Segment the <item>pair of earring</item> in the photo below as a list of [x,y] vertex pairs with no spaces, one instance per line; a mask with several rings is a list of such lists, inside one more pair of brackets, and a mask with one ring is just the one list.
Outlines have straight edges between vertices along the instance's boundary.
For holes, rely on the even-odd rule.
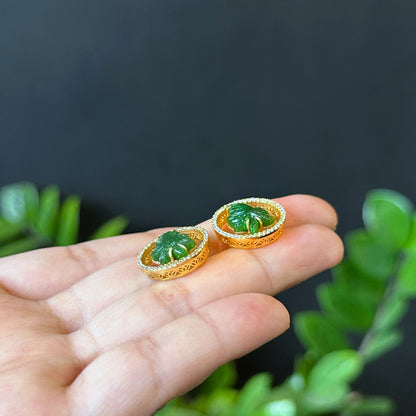
[[[247,198],[234,201],[223,206],[215,212],[212,218],[213,228],[219,240],[231,247],[242,249],[250,249],[262,247],[272,243],[280,237],[286,217],[286,212],[282,205],[272,200],[261,198]],[[197,227],[181,227],[167,232],[159,236],[145,247],[138,256],[137,261],[140,268],[154,280],[169,280],[185,276],[203,264],[209,256],[209,239],[207,229]]]

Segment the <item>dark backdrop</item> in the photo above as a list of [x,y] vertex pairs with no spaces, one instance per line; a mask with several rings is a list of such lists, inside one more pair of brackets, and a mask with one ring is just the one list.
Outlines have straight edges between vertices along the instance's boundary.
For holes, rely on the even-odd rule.
[[[252,0],[67,0],[0,0],[0,136],[1,144],[0,185],[19,180],[32,180],[41,186],[51,183],[59,184],[65,194],[76,192],[83,197],[88,210],[102,219],[123,212],[131,218],[131,232],[155,226],[192,224],[209,217],[221,204],[243,196],[276,196],[297,192],[317,194],[331,201],[340,213],[340,234],[361,225],[360,208],[366,191],[377,186],[397,189],[416,201],[414,173],[416,116],[415,1]],[[358,387],[369,393],[391,394],[399,401],[401,416],[414,415],[415,402],[413,377],[416,367],[414,359],[416,310],[415,306],[403,325],[408,344],[369,367]],[[301,350],[291,332],[240,361],[241,372],[246,376],[261,370],[272,370],[278,383],[291,371],[294,352]],[[315,307],[314,287],[325,275],[279,296],[292,312]]]

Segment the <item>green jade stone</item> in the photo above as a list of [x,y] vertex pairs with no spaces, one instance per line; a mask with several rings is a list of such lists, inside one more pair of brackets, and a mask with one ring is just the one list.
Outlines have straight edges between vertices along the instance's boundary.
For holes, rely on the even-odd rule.
[[270,214],[266,209],[259,207],[253,207],[247,204],[241,203],[236,203],[231,205],[228,211],[228,216],[227,223],[236,233],[247,232],[250,234],[254,234],[258,232],[263,228],[270,226],[276,221],[275,217]]
[[190,250],[196,246],[195,241],[187,234],[183,233],[173,230],[174,231],[169,231],[161,235],[158,239],[155,247],[151,254],[153,261],[154,261],[163,265],[175,260],[178,260],[187,256]]

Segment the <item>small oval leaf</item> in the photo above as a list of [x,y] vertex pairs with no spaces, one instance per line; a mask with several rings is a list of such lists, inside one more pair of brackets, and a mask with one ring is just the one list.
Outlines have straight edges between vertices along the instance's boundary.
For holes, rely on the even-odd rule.
[[398,324],[404,316],[408,310],[409,306],[409,302],[401,297],[401,295],[396,293],[389,296],[384,303],[383,307],[379,310],[377,318],[377,330],[386,330]]
[[390,250],[385,247],[378,244],[369,234],[362,230],[358,230],[347,235],[346,240],[346,250],[353,265],[360,271],[367,275],[380,280],[385,281],[392,275],[397,261],[396,252]]
[[397,284],[397,288],[400,294],[406,297],[410,297],[411,298],[416,297],[416,252],[414,253],[409,253],[401,265],[398,272]]
[[239,395],[234,410],[230,416],[251,416],[258,407],[259,406],[264,403],[270,393],[272,380],[270,374],[265,373],[261,373],[254,376],[246,382]]
[[282,399],[284,400],[279,400],[268,403],[262,407],[256,412],[254,416],[296,416],[296,406],[295,402],[289,399]]
[[327,283],[319,286],[317,290],[317,296],[321,308],[325,310],[327,314],[336,325],[340,327],[359,331],[363,331],[371,327],[376,311],[378,304],[370,297],[368,292],[360,291],[355,290],[351,291],[351,285],[343,284],[331,284]]
[[211,393],[218,389],[230,388],[234,386],[234,385],[237,380],[237,374],[236,367],[234,362],[230,362],[221,366],[214,371],[197,389],[197,393],[207,394]]
[[323,355],[334,350],[345,349],[349,348],[349,343],[345,336],[321,314],[318,312],[302,312],[295,315],[294,326],[296,334],[306,349],[314,351],[319,356]]
[[410,201],[405,197],[396,191],[381,189],[377,189],[368,193],[363,207],[363,217],[364,223],[370,234],[377,240],[379,244],[388,248],[399,249],[404,245],[409,235],[411,224],[411,218],[413,207]]
[[332,385],[345,383],[349,383],[356,379],[361,373],[364,363],[361,355],[357,351],[351,350],[342,350],[329,353],[319,360],[312,369],[309,375],[308,384],[308,389],[320,389],[324,387],[326,388]]
[[371,339],[367,344],[363,350],[363,354],[366,361],[373,361],[395,348],[401,344],[403,340],[403,336],[400,330],[396,329],[392,330],[389,330],[377,332]]
[[354,416],[375,415],[373,416],[391,415],[395,412],[395,407],[394,402],[390,398],[386,397],[378,396],[380,397],[375,396],[373,397],[364,397],[362,398],[358,397],[353,401],[349,404],[346,407],[342,414],[344,416]]

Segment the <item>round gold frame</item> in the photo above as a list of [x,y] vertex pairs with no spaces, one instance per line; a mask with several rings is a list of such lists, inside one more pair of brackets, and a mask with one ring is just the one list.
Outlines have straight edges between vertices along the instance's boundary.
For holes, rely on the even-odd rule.
[[157,238],[148,244],[137,257],[137,262],[140,268],[152,279],[161,281],[170,280],[182,277],[186,275],[203,264],[207,259],[209,255],[208,233],[203,227],[180,227],[173,230],[188,234],[196,243],[195,247],[191,250],[187,256],[179,260],[172,261],[166,264],[162,265],[155,264],[152,258],[151,254],[155,247],[157,242]]
[[[270,244],[277,240],[282,233],[284,224],[286,217],[286,211],[282,205],[272,200],[263,198],[256,198],[247,198],[234,201],[223,206],[216,211],[212,219],[213,228],[219,240],[231,247],[242,249],[250,249],[259,248]],[[255,207],[260,207],[265,209],[276,218],[276,222],[272,226],[266,227],[254,234],[244,233],[237,233],[226,230],[227,226],[228,212],[229,207],[236,203],[243,203]]]

